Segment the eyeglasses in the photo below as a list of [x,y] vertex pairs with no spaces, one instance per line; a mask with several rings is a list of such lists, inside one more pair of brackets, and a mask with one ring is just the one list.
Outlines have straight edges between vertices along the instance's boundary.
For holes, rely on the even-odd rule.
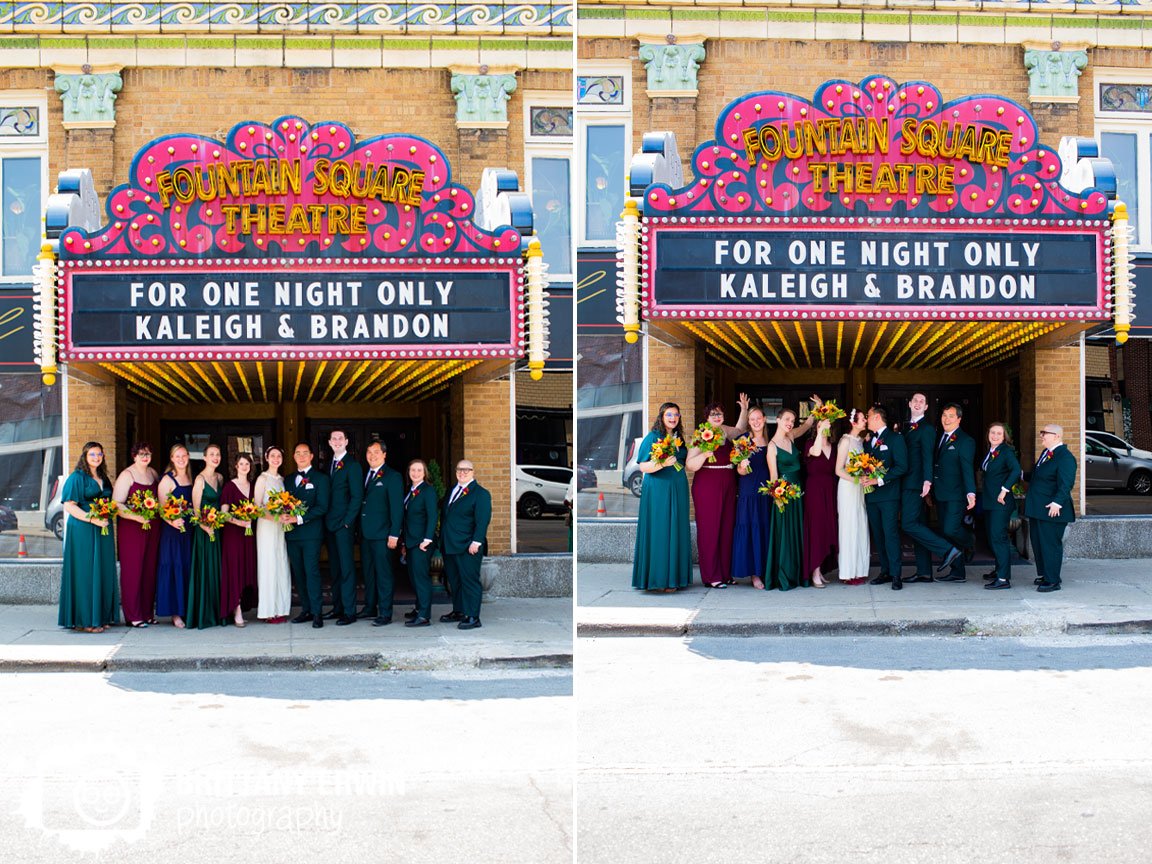
[[463,468],[459,467],[456,469],[456,473],[473,473],[475,469],[471,468]]
[[1053,435],[1053,437],[1056,433],[1048,431],[1042,431],[1038,434],[1042,437],[1046,435]]

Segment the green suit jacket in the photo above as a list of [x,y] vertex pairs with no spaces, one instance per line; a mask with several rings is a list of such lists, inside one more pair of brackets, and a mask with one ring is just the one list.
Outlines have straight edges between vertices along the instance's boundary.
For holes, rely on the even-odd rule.
[[1002,444],[996,449],[994,457],[990,458],[986,455],[982,462],[987,462],[987,467],[983,469],[984,475],[982,495],[982,505],[987,511],[1001,507],[997,500],[1002,488],[1009,490],[1004,503],[1014,509],[1015,505],[1011,490],[1012,486],[1021,478],[1021,468],[1014,449],[1009,444]]
[[[1075,521],[1074,507],[1071,497],[1071,491],[1075,481],[1077,466],[1076,460],[1064,444],[1055,447],[1051,457],[1033,469],[1025,499],[1024,514],[1027,518],[1060,523],[1069,523]],[[1054,518],[1048,516],[1047,507],[1049,503],[1058,503],[1061,507],[1061,513]]]
[[287,543],[315,541],[320,543],[323,539],[325,519],[330,503],[330,485],[328,477],[319,469],[312,467],[307,473],[307,480],[305,484],[298,485],[298,480],[301,476],[300,472],[294,472],[285,479],[285,489],[306,504],[307,509],[302,518],[303,522],[287,534]]
[[964,501],[968,494],[975,494],[976,490],[974,464],[975,454],[975,442],[962,428],[957,427],[951,434],[943,447],[936,447],[944,433],[941,429],[933,445],[936,457],[933,479],[933,495],[937,501]]
[[360,512],[364,489],[365,474],[358,461],[346,453],[344,457],[330,473],[330,502],[325,521],[326,528],[332,533],[346,526],[353,529]]
[[440,549],[446,554],[464,554],[472,542],[478,542],[486,546],[486,534],[491,519],[492,509],[490,493],[474,481],[466,489],[466,494],[461,494],[455,503],[450,503],[452,494],[450,490],[444,502],[440,528]]
[[875,436],[865,446],[866,451],[882,461],[887,470],[883,478],[883,485],[878,485],[866,498],[867,502],[877,504],[893,501],[899,501],[902,489],[903,478],[908,470],[908,458],[906,445],[902,436],[889,428],[882,431],[878,441]]
[[933,480],[933,446],[938,437],[936,427],[929,423],[925,418],[921,418],[917,423],[909,422],[902,433],[906,446],[908,458],[908,469],[903,480],[903,490],[920,495],[925,480]]
[[360,509],[360,529],[362,538],[371,541],[386,540],[390,537],[400,538],[403,518],[403,499],[401,474],[386,465],[382,465],[379,470],[379,476],[373,476],[375,472],[369,467],[367,475],[361,477],[361,483],[367,478],[367,484],[363,492],[363,499]]
[[406,499],[404,514],[403,537],[405,545],[410,549],[418,547],[425,539],[435,540],[439,517],[438,509],[439,501],[435,486],[423,481],[418,488],[409,493]]

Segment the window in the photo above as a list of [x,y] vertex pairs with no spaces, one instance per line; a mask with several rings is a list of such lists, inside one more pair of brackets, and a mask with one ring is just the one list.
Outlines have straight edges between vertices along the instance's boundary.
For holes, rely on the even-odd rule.
[[570,93],[529,92],[524,95],[526,137],[525,152],[526,186],[532,198],[536,232],[541,242],[545,261],[549,266],[549,279],[553,282],[571,281],[574,268],[572,257],[571,190],[572,183],[571,158],[573,127],[573,112]]
[[47,175],[46,134],[40,119],[46,114],[46,106],[40,94],[5,93],[0,96],[0,283],[28,283],[41,245],[43,208],[46,197]]
[[1117,196],[1127,206],[1130,223],[1135,230],[1135,247],[1137,251],[1152,252],[1152,74],[1129,70],[1101,70],[1096,76],[1096,128],[1102,155],[1112,161],[1117,175]]
[[578,244],[593,247],[615,247],[616,230],[626,195],[627,164],[631,154],[630,95],[631,70],[617,65],[603,65],[589,61],[581,64],[581,75],[577,76],[577,149],[580,168],[577,187]]

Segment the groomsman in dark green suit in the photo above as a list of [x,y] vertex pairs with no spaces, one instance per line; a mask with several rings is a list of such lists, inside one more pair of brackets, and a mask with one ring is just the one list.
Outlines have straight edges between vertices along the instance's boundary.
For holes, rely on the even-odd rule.
[[865,498],[867,517],[873,548],[878,552],[880,573],[869,582],[875,586],[891,582],[893,590],[902,590],[900,537],[898,515],[901,495],[902,479],[907,470],[907,451],[903,438],[888,427],[887,410],[882,406],[876,405],[869,410],[867,421],[871,436],[865,447],[865,451],[880,460],[886,467],[886,474],[878,480],[863,480],[862,485],[875,488]]
[[301,600],[302,610],[292,623],[303,623],[311,619],[314,628],[323,627],[319,557],[324,535],[324,520],[330,504],[330,486],[328,478],[313,466],[313,453],[307,442],[296,445],[293,456],[298,470],[285,479],[285,488],[308,508],[302,516],[282,516],[280,521],[296,526],[286,535],[287,549],[294,583]]
[[458,621],[458,629],[472,629],[481,627],[480,614],[482,595],[480,572],[492,510],[490,493],[475,481],[473,464],[468,460],[461,460],[456,467],[457,484],[449,493],[444,504],[440,530],[440,547],[443,553],[446,574],[453,599],[453,612],[440,617],[441,622]]
[[377,440],[369,445],[365,453],[368,466],[364,483],[360,516],[361,544],[361,561],[364,573],[366,608],[376,608],[378,612],[372,623],[375,627],[391,624],[394,592],[393,557],[399,544],[403,517],[402,480],[399,473],[386,465],[386,444]]
[[[349,442],[344,431],[338,428],[330,433],[329,444],[334,453],[328,469],[331,486],[329,509],[325,521],[330,574],[332,583],[333,609],[324,615],[325,619],[336,618],[337,625],[344,626],[355,622],[356,574],[354,556],[355,525],[359,517],[364,488],[364,474],[358,461],[347,452]],[[375,604],[368,602],[369,608]]]
[[952,544],[930,529],[926,523],[926,504],[933,482],[933,468],[934,446],[937,440],[936,427],[929,422],[926,416],[928,401],[924,393],[914,393],[909,401],[910,419],[902,432],[908,452],[908,471],[902,482],[901,509],[901,526],[904,533],[913,541],[916,568],[913,577],[905,581],[909,583],[932,582],[932,554],[945,560],[953,551]]
[[[963,524],[965,513],[974,511],[976,500],[975,469],[975,442],[960,426],[963,410],[958,403],[947,403],[941,413],[941,432],[936,441],[932,493],[938,508],[940,531],[956,550],[970,550],[974,545],[973,533]],[[936,577],[937,581],[966,582],[965,556],[950,553],[937,569],[941,571],[950,566],[949,574]]]
[[1056,424],[1047,424],[1039,434],[1045,448],[1041,453],[1031,476],[1025,499],[1025,516],[1029,519],[1032,543],[1038,576],[1036,582],[1039,592],[1044,593],[1060,590],[1063,558],[1063,537],[1068,524],[1075,521],[1071,492],[1075,482],[1077,467],[1076,460],[1062,441],[1063,428]]
[[984,588],[991,590],[1009,589],[1011,585],[1011,543],[1009,538],[1008,525],[1016,509],[1015,498],[1010,490],[1021,477],[1021,468],[1005,425],[996,421],[988,427],[989,450],[982,461],[983,482],[981,502],[984,510],[987,535],[996,563],[995,569],[984,577],[993,579]]
[[430,573],[430,562],[438,521],[438,500],[436,487],[427,482],[427,464],[418,459],[409,464],[408,474],[412,485],[404,500],[405,513],[403,531],[403,539],[406,551],[408,571],[416,596],[416,607],[406,614],[406,627],[430,626],[432,587]]

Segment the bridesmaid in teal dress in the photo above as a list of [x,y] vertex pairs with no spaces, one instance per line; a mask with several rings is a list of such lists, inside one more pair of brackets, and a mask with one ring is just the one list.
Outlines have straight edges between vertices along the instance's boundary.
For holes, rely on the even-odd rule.
[[[185,623],[188,628],[204,629],[225,623],[220,614],[221,584],[221,544],[219,532],[198,524],[194,530],[186,616]],[[220,508],[220,492],[224,478],[216,471],[222,459],[220,447],[208,444],[204,452],[206,467],[195,479],[192,495],[194,508],[198,514],[206,507]]]
[[102,445],[97,442],[89,442],[84,445],[76,467],[66,480],[61,495],[64,509],[68,516],[65,533],[58,621],[59,626],[86,632],[104,632],[105,626],[116,622],[119,598],[113,533],[101,534],[109,521],[89,516],[89,507],[96,498],[111,498],[113,485],[106,471]]
[[[788,590],[800,584],[808,585],[803,566],[803,499],[788,502],[782,513],[773,503],[771,510],[772,523],[766,572],[766,587]],[[771,482],[780,478],[799,485],[801,480],[801,459],[792,436],[797,418],[792,409],[783,409],[778,416],[776,432],[767,448],[767,458]]]
[[689,489],[685,472],[676,468],[677,463],[682,469],[687,457],[687,446],[679,447],[676,455],[659,462],[651,461],[653,443],[671,434],[685,442],[679,406],[674,403],[663,403],[652,429],[642,441],[637,456],[640,470],[645,474],[639,512],[633,567],[632,586],[637,589],[670,593],[691,584],[692,564],[689,513]]

